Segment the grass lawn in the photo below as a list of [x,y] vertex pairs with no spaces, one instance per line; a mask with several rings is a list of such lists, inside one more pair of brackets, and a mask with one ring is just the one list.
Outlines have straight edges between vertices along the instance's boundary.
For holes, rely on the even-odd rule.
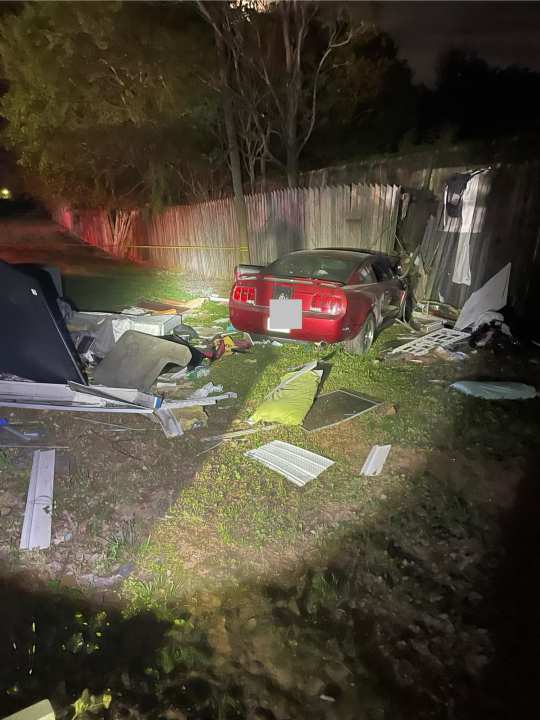
[[138,299],[142,298],[158,300],[164,298],[180,301],[189,299],[194,296],[185,290],[185,280],[180,274],[162,270],[115,264],[109,269],[90,275],[64,275],[64,292],[66,297],[82,310],[118,311],[135,304]]
[[[446,464],[456,453],[490,452],[490,444],[497,444],[497,452],[524,447],[532,439],[535,405],[482,402],[447,389],[451,379],[464,376],[461,367],[443,362],[422,366],[404,362],[382,362],[377,357],[383,347],[404,332],[398,325],[382,333],[367,357],[350,356],[339,348],[318,349],[312,345],[256,346],[250,354],[226,357],[212,367],[211,381],[239,394],[231,429],[241,426],[285,372],[319,356],[332,365],[324,385],[324,392],[341,388],[355,390],[391,404],[391,413],[374,411],[335,427],[309,434],[298,428],[283,427],[222,444],[206,452],[206,459],[190,487],[183,489],[164,521],[160,523],[139,556],[143,577],[152,578],[150,584],[136,579],[126,583],[126,592],[134,606],[157,606],[166,597],[191,592],[194,588],[231,582],[234,576],[245,579],[281,572],[283,564],[296,562],[315,545],[331,541],[331,535],[345,522],[372,524],[383,513],[394,512],[426,496],[451,517],[457,503],[443,483],[437,487],[426,480],[436,463]],[[273,439],[283,440],[333,459],[336,464],[302,489],[245,456],[245,452]],[[364,479],[359,472],[371,445],[390,443],[393,447],[383,476]],[[477,371],[475,356],[470,356],[466,370],[469,376]],[[213,320],[221,309],[212,308]],[[511,429],[501,434],[503,425]]]

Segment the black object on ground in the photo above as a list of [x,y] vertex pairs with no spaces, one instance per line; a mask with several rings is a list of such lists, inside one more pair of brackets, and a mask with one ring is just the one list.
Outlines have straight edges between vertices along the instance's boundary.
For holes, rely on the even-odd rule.
[[158,376],[162,373],[166,366],[171,365],[185,367],[191,362],[192,354],[188,347],[140,332],[129,330],[124,333],[113,348],[97,367],[94,373],[94,383],[110,387],[133,388],[148,392]]
[[305,418],[302,427],[309,432],[319,430],[345,422],[377,406],[380,402],[346,390],[337,390],[317,397]]
[[[209,356],[209,353],[205,354],[191,344],[177,333],[176,327],[172,335],[162,337],[161,339],[181,345],[189,349],[192,357],[188,365],[188,369],[191,370],[200,365],[204,359],[204,358]],[[196,332],[193,337],[197,337]]]
[[[66,328],[57,303],[56,289],[49,275],[44,271],[38,282],[35,271],[30,275],[5,262],[0,262],[0,284],[2,288],[0,300],[0,372],[13,374],[33,381],[49,383],[65,383],[70,380],[86,384],[72,340]],[[42,283],[47,285],[46,289],[42,288]]]

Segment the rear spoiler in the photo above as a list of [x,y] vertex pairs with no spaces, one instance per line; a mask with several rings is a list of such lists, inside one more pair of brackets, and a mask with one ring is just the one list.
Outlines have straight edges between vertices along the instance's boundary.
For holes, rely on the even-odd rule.
[[241,264],[236,266],[234,271],[235,279],[237,280],[241,278],[256,275],[260,273],[263,270],[264,266],[252,265],[245,264]]

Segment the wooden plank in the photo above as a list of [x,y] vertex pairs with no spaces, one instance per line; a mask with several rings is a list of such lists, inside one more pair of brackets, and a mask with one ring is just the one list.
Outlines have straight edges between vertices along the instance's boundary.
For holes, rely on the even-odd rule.
[[51,704],[48,700],[45,699],[4,718],[4,720],[55,720],[55,714]]
[[20,544],[20,550],[46,549],[50,546],[51,538],[51,528],[53,504],[53,492],[55,457],[55,450],[36,450],[33,456],[33,462],[29,486]]

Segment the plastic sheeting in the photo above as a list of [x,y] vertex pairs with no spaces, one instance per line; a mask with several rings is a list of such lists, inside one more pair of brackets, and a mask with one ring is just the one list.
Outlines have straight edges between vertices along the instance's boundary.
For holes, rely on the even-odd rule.
[[496,311],[501,309],[507,304],[508,290],[510,279],[511,263],[508,263],[479,289],[472,294],[465,303],[457,320],[455,325],[455,329],[462,330],[474,324],[474,322],[488,311]]
[[458,381],[449,386],[464,394],[479,398],[491,400],[500,400],[533,399],[538,395],[535,387],[523,383],[515,382],[479,381]]

